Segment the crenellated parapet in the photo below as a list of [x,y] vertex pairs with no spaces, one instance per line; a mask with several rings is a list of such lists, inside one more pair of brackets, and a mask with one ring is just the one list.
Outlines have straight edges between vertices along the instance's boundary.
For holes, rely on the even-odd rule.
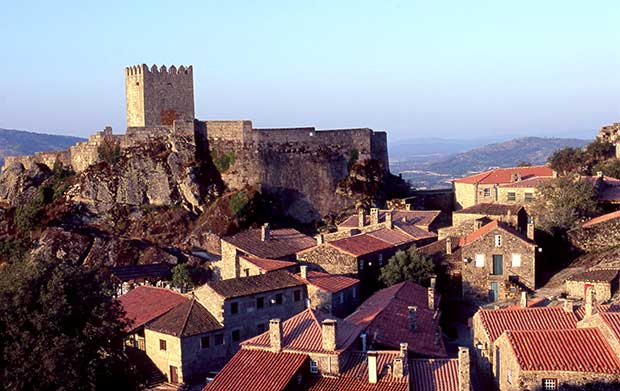
[[182,65],[177,68],[174,64],[168,68],[164,65],[161,65],[158,69],[158,66],[154,64],[149,68],[146,64],[137,65],[124,68],[125,70],[126,76],[135,76],[148,74],[155,75],[171,76],[176,75],[193,75],[193,65],[186,67]]

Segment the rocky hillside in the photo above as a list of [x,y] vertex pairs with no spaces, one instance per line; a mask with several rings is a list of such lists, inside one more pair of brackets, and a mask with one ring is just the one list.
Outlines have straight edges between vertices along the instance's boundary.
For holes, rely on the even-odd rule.
[[76,143],[85,139],[76,137],[45,134],[16,130],[0,129],[0,166],[4,165],[4,157],[16,155],[30,155],[36,152],[63,150]]

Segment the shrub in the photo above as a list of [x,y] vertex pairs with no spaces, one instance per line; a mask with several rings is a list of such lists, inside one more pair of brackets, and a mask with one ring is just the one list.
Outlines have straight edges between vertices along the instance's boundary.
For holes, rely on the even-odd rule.
[[230,211],[232,215],[237,216],[244,210],[249,201],[248,197],[245,191],[239,191],[232,196],[230,200],[229,205]]
[[98,152],[99,160],[106,162],[111,165],[112,165],[119,161],[121,157],[122,153],[121,148],[119,143],[111,141],[105,140],[98,146]]
[[213,151],[213,162],[218,172],[223,173],[225,172],[234,164],[236,157],[235,153],[233,151],[227,152],[223,152]]
[[434,266],[432,260],[424,255],[420,254],[414,245],[405,251],[400,250],[392,257],[388,261],[387,265],[383,267],[379,278],[381,282],[388,286],[405,281],[411,281],[423,285],[427,285],[431,276],[434,272]]

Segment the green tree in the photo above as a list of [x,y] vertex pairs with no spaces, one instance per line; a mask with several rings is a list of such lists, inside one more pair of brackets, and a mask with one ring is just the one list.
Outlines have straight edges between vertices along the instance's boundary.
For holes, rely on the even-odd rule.
[[593,166],[592,171],[594,174],[600,171],[605,175],[616,178],[620,178],[620,159],[611,159],[599,162]]
[[596,138],[594,141],[586,146],[585,153],[588,159],[593,163],[613,157],[615,153],[615,146],[611,143],[602,139]]
[[177,264],[172,270],[172,285],[177,288],[184,292],[193,287],[193,282],[190,271],[187,264]]
[[419,253],[416,247],[413,246],[404,251],[402,250],[397,251],[395,255],[389,259],[387,264],[381,269],[380,281],[387,286],[390,286],[403,281],[411,281],[423,285],[427,285],[430,278],[434,271],[434,266],[432,260],[424,255]]
[[578,148],[565,147],[567,148],[560,149],[556,151],[548,158],[548,162],[551,168],[557,172],[564,175],[570,173],[583,173],[585,162],[585,157],[583,151]]
[[9,264],[0,274],[0,377],[6,390],[103,390],[114,389],[129,390],[138,388],[131,367],[123,351],[122,342],[125,324],[120,304],[110,296],[110,286],[97,271],[61,262],[55,259],[34,261],[29,259]]
[[594,216],[598,211],[598,204],[596,198],[596,191],[592,182],[573,176],[560,177],[543,183],[538,187],[539,196],[534,203],[532,208],[538,227],[553,235],[559,233],[563,233],[572,228],[580,221]]

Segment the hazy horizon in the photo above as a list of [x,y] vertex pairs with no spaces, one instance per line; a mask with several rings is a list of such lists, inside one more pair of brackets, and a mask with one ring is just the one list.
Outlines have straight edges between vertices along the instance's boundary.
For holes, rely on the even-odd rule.
[[85,137],[110,124],[118,134],[125,131],[124,67],[136,64],[194,65],[196,116],[200,119],[251,119],[256,127],[315,126],[319,128],[367,127],[388,131],[390,141],[432,137],[448,139],[478,138],[491,140],[524,136],[593,137],[600,126],[618,121],[620,104],[619,54],[616,50],[620,36],[615,24],[620,16],[620,4],[609,0],[592,3],[562,1],[505,3],[486,1],[429,3],[413,1],[359,2],[213,2],[110,2],[87,4],[60,1],[35,5],[14,3],[4,5],[1,48],[5,58],[0,71],[0,128],[15,129]]

